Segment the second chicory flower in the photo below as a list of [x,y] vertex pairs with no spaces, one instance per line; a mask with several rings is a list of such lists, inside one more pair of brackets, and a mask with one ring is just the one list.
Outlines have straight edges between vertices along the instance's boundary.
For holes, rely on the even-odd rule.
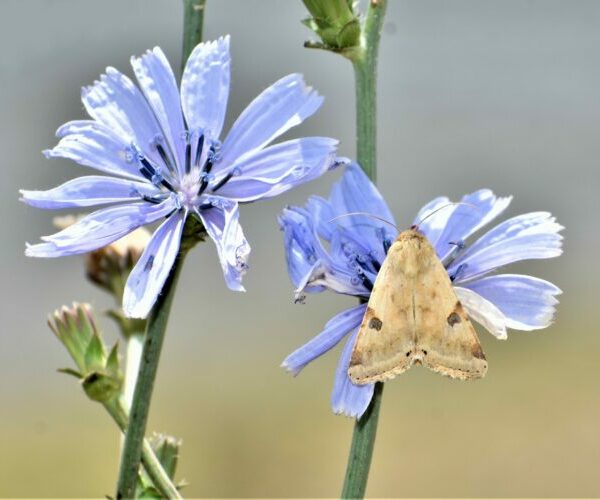
[[[352,384],[347,373],[351,354],[375,279],[388,250],[397,235],[392,214],[377,189],[356,164],[347,167],[344,177],[333,187],[329,200],[312,196],[305,207],[291,207],[285,210],[279,220],[284,232],[288,272],[296,288],[297,299],[302,301],[304,293],[317,293],[327,289],[362,299],[362,303],[337,314],[325,326],[323,331],[284,360],[283,366],[293,374],[299,373],[305,366],[331,349],[347,336],[336,371],[332,396],[333,412],[359,418],[367,408],[373,393],[373,384],[361,386]],[[436,198],[421,209],[413,221],[435,248],[437,255],[445,266],[458,297],[470,317],[499,339],[507,339],[507,328],[519,330],[533,330],[547,327],[551,322],[560,289],[548,281],[525,275],[492,273],[504,265],[523,260],[555,257],[561,254],[561,227],[548,212],[535,212],[517,216],[500,223],[469,245],[465,241],[477,231],[499,216],[509,205],[512,197],[497,197],[489,190],[483,189],[462,197],[462,205],[450,205],[447,197]]]

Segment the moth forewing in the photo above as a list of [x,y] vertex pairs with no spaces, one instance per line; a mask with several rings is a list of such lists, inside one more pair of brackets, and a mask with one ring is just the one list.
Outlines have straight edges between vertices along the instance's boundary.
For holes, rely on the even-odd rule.
[[467,379],[483,377],[487,369],[487,362],[473,326],[457,298],[447,273],[428,240],[416,230],[411,229],[401,233],[391,247],[376,279],[352,354],[348,373],[353,383],[360,385],[390,379],[410,368],[414,364],[423,364],[434,371],[454,378]]
[[406,239],[403,232],[391,246],[376,279],[352,354],[348,373],[352,381],[357,384],[365,384],[392,378],[410,368],[413,362],[412,355],[416,347],[416,335],[413,327],[414,313],[412,290],[414,286],[415,270],[419,267],[415,261],[417,254],[411,247],[415,244]]

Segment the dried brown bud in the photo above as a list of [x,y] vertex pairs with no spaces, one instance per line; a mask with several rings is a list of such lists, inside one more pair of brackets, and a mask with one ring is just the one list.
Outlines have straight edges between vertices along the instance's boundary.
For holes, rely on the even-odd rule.
[[[87,278],[100,287],[115,295],[119,301],[122,296],[126,280],[131,270],[141,255],[152,235],[144,228],[138,228],[120,239],[107,246],[86,254],[85,259],[85,269]],[[53,221],[56,227],[63,229],[77,222],[81,218],[71,215],[60,217],[56,217]]]

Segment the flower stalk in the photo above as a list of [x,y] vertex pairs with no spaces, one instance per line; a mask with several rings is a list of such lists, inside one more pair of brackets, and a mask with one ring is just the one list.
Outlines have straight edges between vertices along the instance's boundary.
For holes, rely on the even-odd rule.
[[341,498],[364,498],[372,456],[374,446],[384,383],[376,382],[373,396],[368,408],[361,418],[357,420],[355,425],[344,483]]
[[[146,439],[142,439],[141,454],[141,461],[155,488],[166,498],[177,499],[182,498],[177,489],[169,477],[164,468],[156,456],[150,444]],[[128,416],[123,402],[121,398],[104,404],[105,408],[117,424],[121,431],[125,433],[128,427]],[[136,472],[136,481],[134,484],[134,492],[137,482],[137,470]]]
[[125,439],[122,452],[116,498],[133,498],[135,491],[137,478],[142,452],[153,387],[156,376],[162,345],[176,286],[183,264],[188,249],[182,245],[168,277],[148,319],[147,327],[140,366],[133,397],[129,421],[125,435]]
[[[358,163],[372,181],[376,182],[377,136],[377,65],[380,37],[387,4],[387,0],[371,0],[364,23],[361,30],[360,47],[350,53],[355,76],[356,116],[356,151]],[[375,386],[373,397],[369,406],[361,418],[356,420],[341,497],[346,498],[364,498],[375,441],[384,383],[377,382]]]
[[[129,498],[134,496],[140,460],[144,462],[147,471],[153,478],[151,463],[149,468],[144,459],[144,452],[147,445],[144,438],[153,387],[171,306],[177,282],[185,257],[190,246],[182,244],[166,282],[149,316],[139,369],[131,405],[131,414],[125,435],[121,459],[116,498]],[[183,69],[189,56],[196,45],[202,41],[204,13],[206,0],[184,0],[184,20],[182,62]],[[186,225],[187,229],[198,224],[191,218]],[[166,496],[172,499],[173,493]],[[159,463],[160,472],[164,473]],[[175,489],[175,495],[179,496]]]
[[[64,307],[58,310],[49,318],[48,325],[70,354],[77,368],[65,368],[58,371],[74,376],[79,380],[85,393],[91,400],[101,403],[117,424],[122,432],[126,431],[128,419],[128,406],[123,397],[122,387],[123,377],[118,356],[118,342],[109,350],[103,342],[101,332],[97,327],[90,305],[74,303],[72,307]],[[170,474],[161,464],[152,446],[144,439],[142,446],[141,459],[153,489],[168,498],[179,498],[179,494],[171,479],[174,475],[174,467],[169,468]]]
[[376,137],[377,105],[377,66],[380,37],[387,4],[387,0],[371,0],[368,9],[365,21],[361,31],[360,49],[350,53],[354,69],[355,81],[356,109],[356,147],[357,161],[372,181],[376,182],[376,167],[377,145]]
[[183,0],[184,6],[184,32],[183,39],[182,62],[182,71],[192,51],[202,40],[204,13],[206,0]]

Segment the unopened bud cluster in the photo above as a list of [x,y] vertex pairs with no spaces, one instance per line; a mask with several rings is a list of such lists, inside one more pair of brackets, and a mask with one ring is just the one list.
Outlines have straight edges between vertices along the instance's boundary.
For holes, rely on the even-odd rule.
[[119,366],[117,342],[108,352],[105,346],[95,322],[90,305],[74,303],[70,308],[64,306],[50,317],[48,323],[51,329],[67,349],[78,369],[63,369],[59,371],[70,374],[80,379],[84,390],[90,399],[102,402],[108,402],[120,394],[123,381],[123,376]]
[[302,0],[312,16],[302,22],[318,35],[322,41],[323,45],[309,43],[308,46],[316,47],[341,52],[349,50],[358,46],[360,42],[360,35],[361,29],[359,19],[354,10],[352,0]]

